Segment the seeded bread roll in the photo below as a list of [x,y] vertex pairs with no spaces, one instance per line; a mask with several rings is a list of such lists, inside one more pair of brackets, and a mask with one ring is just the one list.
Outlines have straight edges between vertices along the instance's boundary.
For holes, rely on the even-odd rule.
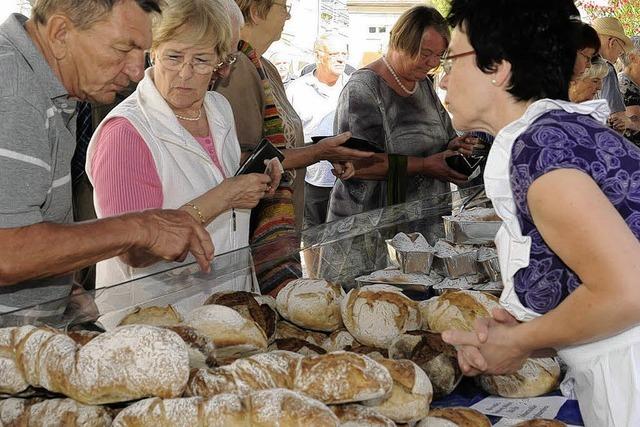
[[435,399],[451,394],[462,378],[462,373],[459,367],[455,348],[443,341],[440,334],[422,331],[415,331],[403,335],[393,342],[389,349],[389,357],[393,359],[409,359],[423,369],[429,378],[433,387]]
[[354,402],[389,397],[393,385],[393,381],[387,369],[381,364],[366,356],[348,352],[335,352],[324,355],[305,357],[298,362],[294,377],[294,389],[328,404],[334,404]]
[[279,321],[276,325],[275,339],[295,338],[307,341],[313,344],[320,346],[327,339],[327,335],[321,332],[305,330],[287,321]]
[[331,408],[334,413],[339,419],[341,427],[395,427],[396,425],[392,420],[371,408],[357,404],[348,404],[333,406]]
[[178,312],[170,305],[161,307],[160,306],[140,307],[136,307],[133,312],[127,315],[120,321],[119,326],[134,324],[141,324],[155,326],[169,326],[181,324],[182,319]]
[[374,347],[387,348],[393,340],[403,334],[410,328],[419,324],[419,313],[416,303],[404,295],[395,287],[388,285],[371,285],[365,287],[352,289],[342,302],[342,317],[347,330],[362,344]]
[[229,359],[266,350],[267,346],[267,338],[264,331],[253,321],[245,318],[232,308],[219,305],[206,305],[193,310],[186,316],[185,324],[196,329],[200,333],[212,341],[216,347],[216,356],[217,360]]
[[0,401],[0,426],[56,427],[110,427],[113,419],[104,407],[84,405],[71,399],[52,399],[43,401],[12,398]]
[[552,391],[556,389],[560,381],[560,367],[556,360],[552,358],[538,358],[536,359],[529,359],[517,373],[509,375],[480,375],[479,381],[482,388],[490,394],[511,398],[520,398],[535,397]]
[[460,407],[452,407],[450,408],[434,408],[429,411],[429,416],[418,423],[416,427],[491,427],[491,422],[486,416],[476,410]]
[[[270,341],[275,332],[276,316],[274,311],[266,304],[261,304],[258,300],[259,296],[245,291],[231,291],[227,292],[214,293],[205,301],[204,305],[221,305],[232,308],[245,318],[253,321],[261,327]],[[263,309],[262,305],[266,305]]]
[[437,332],[441,332],[452,329],[469,331],[473,330],[475,320],[479,318],[491,317],[492,309],[501,307],[498,298],[490,294],[477,291],[468,291],[464,290],[460,291],[449,292],[422,302],[419,305],[423,321],[423,329]]
[[276,350],[283,350],[298,353],[305,356],[310,356],[314,355],[325,354],[326,350],[307,341],[294,338],[287,338],[285,339],[278,339],[271,343],[268,349],[269,351]]
[[388,369],[393,379],[393,387],[391,396],[384,400],[378,399],[368,402],[363,403],[368,406],[372,404],[374,409],[383,415],[398,423],[409,423],[416,422],[427,416],[433,395],[432,386],[425,372],[414,363],[408,360],[397,360],[383,359],[378,362]]
[[24,379],[31,386],[44,388],[50,391],[64,394],[84,404],[95,404],[112,403],[143,398],[149,396],[174,397],[182,394],[189,376],[188,356],[185,344],[179,336],[172,331],[147,325],[126,325],[100,335],[81,348],[67,335],[49,328],[21,327],[15,330],[13,340],[16,364]]
[[290,282],[279,292],[276,299],[277,309],[282,317],[299,326],[308,329],[330,332],[337,330],[342,326],[342,322],[340,310],[340,304],[345,294],[340,285],[320,279],[299,279]]
[[306,427],[310,426],[327,427],[337,427],[339,423],[338,419],[328,407],[320,402],[292,391],[283,389],[275,389],[255,392],[245,396],[227,393],[208,398],[197,397],[170,399],[151,398],[138,402],[122,410],[113,422],[113,427],[161,427],[192,426],[222,427],[231,426],[272,427]]

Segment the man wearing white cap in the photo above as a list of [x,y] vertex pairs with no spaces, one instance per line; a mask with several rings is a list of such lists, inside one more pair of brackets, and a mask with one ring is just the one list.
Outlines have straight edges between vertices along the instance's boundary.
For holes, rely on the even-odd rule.
[[591,25],[598,33],[601,43],[601,47],[599,53],[607,62],[609,69],[607,76],[603,79],[600,99],[607,99],[611,112],[609,122],[613,128],[620,132],[624,132],[628,124],[628,120],[624,110],[626,110],[622,93],[620,92],[618,79],[616,71],[613,65],[624,53],[632,48],[632,42],[625,33],[618,19],[611,17],[602,17],[594,20]]

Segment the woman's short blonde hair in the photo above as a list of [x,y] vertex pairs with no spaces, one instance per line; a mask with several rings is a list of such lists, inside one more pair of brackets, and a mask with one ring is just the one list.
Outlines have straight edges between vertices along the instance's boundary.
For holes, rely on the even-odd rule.
[[231,50],[232,33],[228,9],[223,1],[219,0],[167,0],[162,15],[155,19],[152,29],[153,33],[152,51],[162,44],[169,41],[178,41],[192,43],[193,45],[210,44],[219,58],[225,58]]
[[426,6],[414,6],[401,15],[393,27],[390,34],[389,49],[402,51],[415,58],[420,52],[422,38],[424,31],[431,27],[439,33],[445,40],[448,45],[450,38],[450,30],[444,18],[436,9]]
[[585,70],[582,75],[580,75],[578,79],[592,79],[597,78],[602,79],[608,74],[609,70],[608,65],[602,59],[598,58],[594,58],[591,63],[590,67]]
[[[274,0],[235,0],[240,9],[241,10],[246,24],[255,24],[251,16],[251,7],[254,7],[258,16],[264,19],[275,2]],[[282,0],[283,2],[286,0]]]

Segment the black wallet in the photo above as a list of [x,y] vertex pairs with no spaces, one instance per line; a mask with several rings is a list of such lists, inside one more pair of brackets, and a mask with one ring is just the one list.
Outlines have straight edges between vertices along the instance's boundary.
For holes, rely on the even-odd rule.
[[[370,141],[355,137],[351,137],[341,145],[344,147],[357,150],[378,153],[383,153],[384,150]],[[311,138],[314,144],[323,139],[330,137],[331,136],[315,136]]]
[[235,174],[235,176],[253,173],[265,173],[265,160],[270,160],[276,157],[282,162],[285,157],[283,153],[265,138],[264,137],[251,154],[243,163]]

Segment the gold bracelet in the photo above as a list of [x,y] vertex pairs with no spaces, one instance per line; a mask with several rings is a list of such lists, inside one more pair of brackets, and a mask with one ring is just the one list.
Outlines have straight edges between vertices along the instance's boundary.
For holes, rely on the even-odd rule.
[[184,205],[189,207],[193,209],[196,213],[198,217],[200,220],[201,224],[205,224],[206,221],[205,218],[200,209],[198,206],[190,202],[188,202],[184,204]]

